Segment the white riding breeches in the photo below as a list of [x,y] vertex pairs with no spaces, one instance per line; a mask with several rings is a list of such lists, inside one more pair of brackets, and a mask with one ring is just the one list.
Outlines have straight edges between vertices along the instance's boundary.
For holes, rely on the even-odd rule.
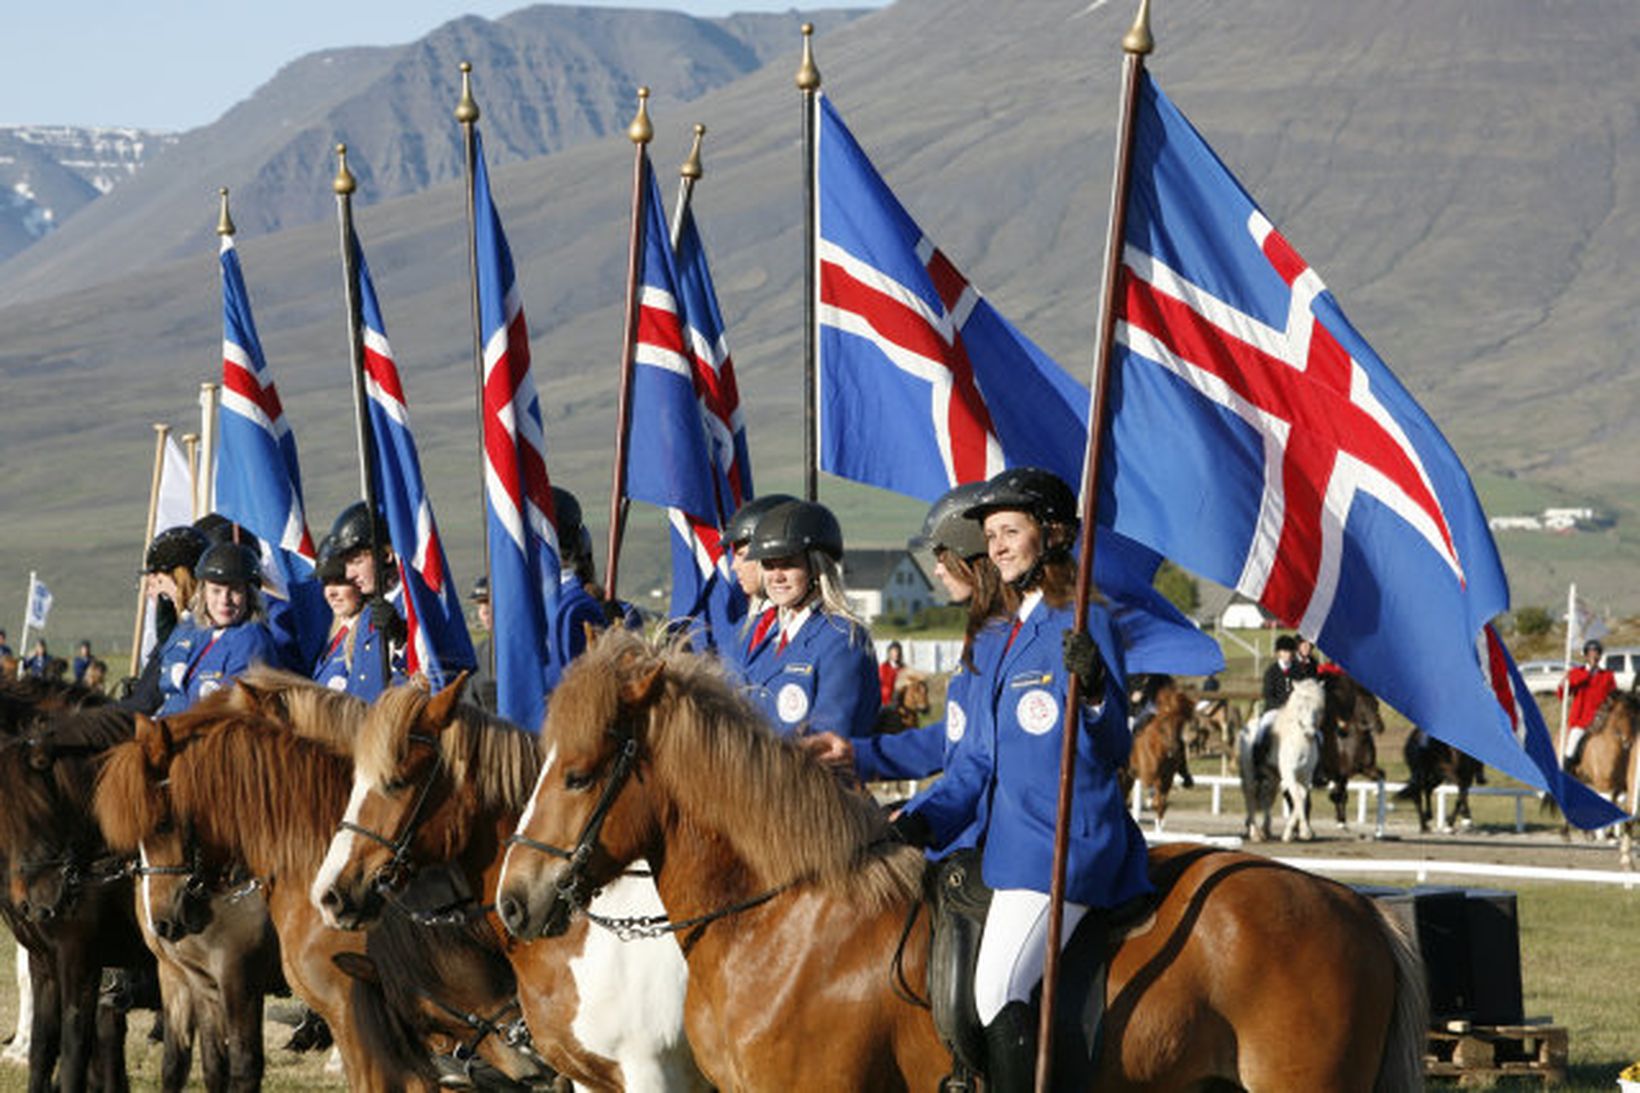
[[[977,1014],[982,1024],[990,1024],[1009,1001],[1027,1001],[1043,974],[1050,902],[1049,895],[1031,890],[996,890],[987,915],[975,969],[975,997]],[[1063,950],[1088,907],[1066,901],[1059,947]]]
[[1580,741],[1587,733],[1587,728],[1571,727],[1567,733],[1562,758],[1567,760],[1576,753]]

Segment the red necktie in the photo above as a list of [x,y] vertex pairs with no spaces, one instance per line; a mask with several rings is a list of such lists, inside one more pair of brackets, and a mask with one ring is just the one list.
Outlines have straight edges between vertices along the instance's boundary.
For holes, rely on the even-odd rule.
[[753,630],[748,650],[755,652],[760,646],[777,617],[777,608],[769,607],[761,614]]
[[777,655],[782,654],[788,644],[788,637],[786,632],[782,630],[779,641],[777,645]]
[[1013,641],[1020,631],[1022,624],[1022,620],[1016,617],[1013,621],[1011,629],[1004,648],[1005,653],[1010,649]]

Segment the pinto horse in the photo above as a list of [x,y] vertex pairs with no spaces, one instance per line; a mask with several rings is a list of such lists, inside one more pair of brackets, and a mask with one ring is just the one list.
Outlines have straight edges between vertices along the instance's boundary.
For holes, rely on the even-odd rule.
[[1184,731],[1194,722],[1194,703],[1184,691],[1172,685],[1159,689],[1154,698],[1155,713],[1134,734],[1125,783],[1136,781],[1147,788],[1154,815],[1154,829],[1160,831],[1164,822],[1168,797],[1176,776],[1182,776],[1185,789],[1194,784],[1188,766],[1188,749]]
[[[882,813],[865,797],[847,790],[794,742],[776,737],[714,662],[679,650],[652,648],[639,636],[611,629],[570,666],[552,700],[543,738],[548,754],[522,833],[533,851],[510,859],[498,906],[509,930],[520,937],[561,936],[579,916],[591,891],[646,858],[689,963],[686,1028],[708,1078],[724,1089],[934,1090],[951,1065],[928,1012],[913,999],[926,996],[927,916],[920,912],[923,855],[890,839]],[[1406,1090],[1420,1087],[1426,1010],[1421,964],[1406,938],[1372,902],[1340,885],[1251,855],[1178,845],[1153,851],[1153,871],[1169,874],[1152,914],[1128,933],[1110,961],[1095,1085],[1101,1089],[1187,1089],[1232,1084],[1259,1090]]]
[[[330,924],[355,929],[375,920],[388,893],[398,890],[422,864],[450,861],[463,876],[479,921],[493,901],[510,835],[525,811],[541,766],[538,738],[503,720],[456,701],[460,680],[436,696],[415,687],[392,688],[369,709],[354,741],[355,781],[347,815],[312,886],[312,898]],[[681,1090],[705,1087],[681,1028],[686,969],[676,942],[666,937],[620,941],[610,929],[580,921],[572,944],[509,944],[506,955],[516,973],[520,1001],[537,1050],[556,1071],[586,1088],[602,1090]],[[608,920],[653,917],[663,910],[647,875],[618,877],[594,902],[594,913]]]
[[[78,1093],[96,1079],[104,1090],[125,1089],[124,1015],[98,1002],[103,967],[151,970],[154,962],[139,939],[134,919],[131,882],[122,860],[110,852],[90,815],[95,761],[106,749],[131,735],[132,715],[106,707],[52,714],[32,737],[15,738],[0,748],[0,855],[9,877],[0,912],[28,952],[33,1004],[29,1060],[31,1093],[56,1089]],[[94,1075],[93,1052],[99,1047]]]
[[139,715],[133,740],[111,749],[99,771],[93,809],[108,843],[115,851],[137,858],[136,913],[143,940],[157,960],[165,1013],[165,1037],[160,1087],[168,1093],[185,1088],[196,1037],[206,1089],[248,1091],[260,1088],[265,1065],[262,1025],[265,993],[281,984],[278,945],[260,882],[233,876],[231,869],[208,868],[191,830],[175,822],[168,785],[173,757],[213,718],[185,713],[159,723]]
[[1384,725],[1377,697],[1342,671],[1329,671],[1320,678],[1326,696],[1321,725],[1322,733],[1320,758],[1315,776],[1316,784],[1330,784],[1329,797],[1335,806],[1338,825],[1345,827],[1349,777],[1358,775],[1379,783],[1381,792],[1386,773],[1377,765],[1375,738],[1383,733]]

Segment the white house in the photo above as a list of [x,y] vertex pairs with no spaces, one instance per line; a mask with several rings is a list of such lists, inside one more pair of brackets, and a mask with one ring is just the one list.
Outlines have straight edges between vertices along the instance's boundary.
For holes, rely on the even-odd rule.
[[908,619],[935,605],[931,582],[910,552],[902,548],[895,549],[852,548],[846,551],[843,561],[843,571],[851,605],[869,623],[882,615],[897,615]]
[[1249,602],[1240,602],[1228,605],[1219,618],[1219,626],[1224,629],[1261,629],[1267,624],[1267,617],[1259,605]]

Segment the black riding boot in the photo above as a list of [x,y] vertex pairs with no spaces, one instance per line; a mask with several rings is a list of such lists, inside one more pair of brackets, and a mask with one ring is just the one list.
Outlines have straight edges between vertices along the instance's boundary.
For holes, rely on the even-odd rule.
[[993,1093],[1032,1093],[1035,1086],[1035,1073],[1037,1018],[1033,1007],[1023,1001],[1010,1001],[984,1029],[987,1058],[987,1089]]

